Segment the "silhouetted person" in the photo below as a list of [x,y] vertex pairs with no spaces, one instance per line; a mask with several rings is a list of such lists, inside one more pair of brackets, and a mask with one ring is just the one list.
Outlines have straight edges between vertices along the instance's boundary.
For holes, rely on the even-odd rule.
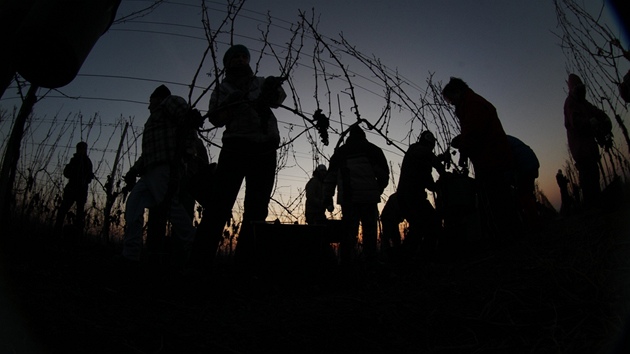
[[559,169],[556,175],[556,180],[560,190],[561,200],[561,206],[560,210],[561,214],[566,214],[570,212],[573,206],[573,202],[568,189],[569,180],[563,173],[561,169]]
[[452,140],[451,145],[472,162],[477,183],[481,193],[482,201],[487,207],[482,205],[482,209],[491,225],[496,227],[501,237],[509,236],[516,221],[516,209],[510,193],[510,186],[513,170],[513,158],[507,138],[494,106],[489,102],[469,88],[465,82],[458,78],[451,78],[449,82],[443,89],[442,94],[446,101],[455,106],[455,113],[460,123],[461,133]]
[[338,196],[337,201],[342,207],[342,221],[344,225],[344,238],[340,244],[340,257],[343,265],[350,265],[353,261],[353,254],[356,246],[358,229],[360,224],[363,237],[363,250],[368,267],[376,264],[376,250],[378,227],[378,210],[377,206],[380,201],[380,197],[389,182],[389,168],[383,152],[380,148],[368,141],[362,128],[356,123],[349,128],[349,136],[345,144],[337,148],[331,157],[328,172],[325,179],[325,199],[331,202],[338,182]]
[[531,230],[539,228],[540,224],[535,192],[535,181],[539,174],[539,161],[534,151],[529,146],[519,139],[513,136],[508,135],[507,137],[510,144],[514,159],[515,164],[514,175],[514,186],[516,190],[524,225]]
[[64,169],[63,174],[69,180],[64,189],[63,199],[57,213],[54,229],[57,234],[61,233],[66,216],[73,204],[76,204],[76,214],[75,225],[79,230],[83,230],[85,218],[85,204],[87,200],[89,184],[94,177],[92,163],[87,153],[88,147],[86,142],[79,142],[76,146],[76,152]]
[[[196,202],[202,205],[207,205],[209,196],[208,190],[211,186],[212,175],[217,163],[210,164],[208,154],[204,143],[196,134],[187,136],[184,133],[184,138],[189,141],[182,142],[188,147],[184,154],[184,172],[181,176],[181,182],[178,189],[178,197],[183,206],[188,212],[191,219],[194,221]],[[169,257],[171,249],[166,236],[167,224],[169,220],[169,213],[170,205],[166,201],[155,206],[149,208],[147,223],[146,248],[153,261],[159,263],[164,263],[165,259]],[[191,126],[194,126],[194,122],[190,122]],[[173,234],[177,231],[173,229]]]
[[279,146],[280,138],[276,119],[271,109],[276,108],[285,100],[286,94],[281,85],[283,80],[277,77],[257,77],[250,67],[250,52],[244,45],[234,45],[227,50],[223,58],[223,64],[225,68],[225,78],[214,90],[210,99],[208,116],[211,123],[217,127],[225,127],[222,138],[222,144],[215,175],[215,185],[210,204],[206,208],[195,238],[194,261],[197,268],[207,268],[211,265],[222,237],[226,221],[232,217],[232,208],[244,180],[246,185],[244,204],[243,222],[238,238],[235,254],[235,262],[243,264],[249,263],[253,254],[254,241],[250,223],[265,221],[276,175],[276,150]]
[[[190,215],[180,200],[178,191],[183,168],[182,156],[179,155],[181,141],[179,133],[184,125],[189,109],[187,102],[181,97],[173,95],[166,86],[161,85],[151,94],[149,107],[150,115],[145,124],[142,139],[142,152],[140,156],[125,176],[126,183],[133,186],[126,203],[125,216],[126,224],[122,255],[124,260],[131,264],[137,263],[140,259],[143,246],[143,229],[145,208],[155,207],[163,203],[168,205],[168,217],[174,228],[176,237],[173,241],[173,262],[176,269],[181,269],[184,265],[194,237],[195,231]],[[140,176],[139,180],[136,184],[136,176]]]
[[433,152],[436,142],[434,135],[429,131],[423,131],[417,143],[410,145],[403,158],[400,175],[396,192],[400,211],[403,218],[407,220],[409,228],[402,245],[406,257],[413,257],[420,250],[421,261],[427,261],[430,256],[434,254],[437,238],[440,232],[440,220],[434,208],[427,198],[426,190],[435,191],[436,186],[432,173],[434,167],[441,175],[445,170]]
[[395,258],[398,256],[393,254],[398,252],[401,245],[401,236],[399,226],[404,220],[398,205],[398,198],[396,193],[392,193],[389,197],[382,210],[380,216],[382,228],[381,235],[381,252],[384,252],[388,258]]
[[310,225],[323,224],[327,221],[326,214],[326,209],[328,205],[326,205],[324,193],[324,181],[327,171],[327,167],[324,165],[318,165],[305,187],[306,200],[305,211],[306,222]]
[[600,154],[597,140],[606,123],[610,121],[606,114],[586,100],[586,88],[581,79],[576,74],[569,74],[568,85],[569,92],[564,104],[564,122],[567,134],[569,148],[579,174],[579,184],[582,191],[583,201],[586,208],[598,206],[601,192],[600,185],[599,166]]

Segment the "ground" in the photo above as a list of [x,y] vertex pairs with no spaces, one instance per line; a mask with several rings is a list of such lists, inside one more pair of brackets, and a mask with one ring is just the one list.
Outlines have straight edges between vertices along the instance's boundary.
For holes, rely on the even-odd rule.
[[44,232],[2,235],[0,291],[0,353],[211,353],[292,352],[307,353],[350,352],[480,353],[611,353],[619,341],[630,300],[627,277],[630,252],[628,205],[609,211],[596,211],[547,221],[542,231],[529,233],[521,238],[500,243],[484,242],[467,246],[458,256],[444,257],[446,250],[433,260],[404,263],[386,263],[376,269],[345,271],[329,267],[282,270],[275,269],[272,275],[242,276],[229,261],[218,260],[212,273],[188,273],[184,276],[174,276],[164,269],[143,265],[136,278],[126,277],[111,258],[118,250],[92,242],[60,243]]

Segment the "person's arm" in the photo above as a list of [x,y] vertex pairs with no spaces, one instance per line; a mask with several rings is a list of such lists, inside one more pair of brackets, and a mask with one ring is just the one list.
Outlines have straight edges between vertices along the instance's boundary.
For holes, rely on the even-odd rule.
[[380,189],[381,195],[389,183],[389,174],[390,176],[389,166],[386,158],[382,150],[374,145],[375,149],[373,155],[375,159],[374,170],[379,189]]
[[263,102],[267,105],[272,108],[278,108],[283,102],[287,97],[286,93],[282,87],[282,84],[286,78],[270,76],[265,78],[261,86],[261,90],[258,99]]
[[340,165],[339,156],[334,153],[330,160],[330,163],[325,177],[323,183],[323,194],[324,204],[329,212],[332,212],[334,209],[333,197],[335,192],[338,176]]
[[218,85],[212,93],[210,100],[208,114],[208,119],[210,123],[217,127],[222,127],[226,125],[231,116],[231,111],[230,106],[235,105],[246,99],[246,93],[238,90],[230,90],[226,85]]

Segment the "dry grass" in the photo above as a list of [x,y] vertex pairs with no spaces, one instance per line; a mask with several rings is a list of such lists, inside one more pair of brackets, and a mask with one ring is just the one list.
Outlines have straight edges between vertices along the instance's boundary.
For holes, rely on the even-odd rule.
[[210,277],[194,276],[175,279],[160,270],[144,268],[136,287],[126,288],[107,260],[117,251],[90,244],[59,246],[43,235],[5,238],[2,247],[3,269],[9,304],[13,303],[12,329],[4,331],[0,351],[21,353],[32,347],[45,352],[82,353],[160,353],[335,352],[495,353],[608,353],[617,337],[628,309],[627,273],[630,251],[628,208],[612,212],[586,214],[551,221],[541,233],[499,246],[478,245],[475,249],[469,247],[460,259],[427,264],[391,265],[375,272],[356,271],[349,274],[334,269],[321,269],[320,273],[281,274],[272,278],[260,277],[243,282],[231,264],[219,262]]

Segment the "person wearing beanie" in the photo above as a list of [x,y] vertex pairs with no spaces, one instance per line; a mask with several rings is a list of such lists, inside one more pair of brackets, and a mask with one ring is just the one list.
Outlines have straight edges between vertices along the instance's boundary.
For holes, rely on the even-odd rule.
[[482,202],[481,211],[489,227],[485,230],[489,237],[501,240],[509,238],[516,230],[512,228],[518,223],[518,216],[514,201],[510,198],[512,175],[514,166],[513,159],[507,137],[495,108],[491,103],[474,91],[460,78],[451,77],[449,83],[442,89],[442,95],[447,102],[455,107],[455,115],[460,123],[461,133],[451,140],[451,146],[459,151],[460,155],[465,157],[459,161],[470,160],[474,168],[474,176],[479,188],[480,198]]
[[[178,136],[178,128],[184,125],[189,109],[189,105],[183,97],[172,95],[167,86],[161,85],[150,95],[149,109],[150,115],[145,124],[141,143],[142,151],[140,156],[126,174],[124,180],[131,191],[127,199],[125,210],[125,218],[126,224],[123,242],[122,260],[129,264],[138,265],[143,249],[143,230],[145,209],[156,207],[161,204],[165,204],[168,209],[169,219],[174,229],[173,252],[172,259],[175,267],[180,269],[184,267],[191,247],[195,232],[191,217],[178,197],[177,189],[178,179],[181,174],[179,160],[182,156],[177,156]],[[136,182],[138,175],[140,179]]]
[[[378,147],[367,140],[365,133],[358,123],[354,123],[349,130],[349,136],[345,144],[337,148],[331,157],[327,174],[324,181],[324,200],[331,204],[336,189],[338,189],[337,198],[337,203],[341,205],[344,236],[340,244],[340,258],[342,266],[351,266],[355,261],[354,257],[359,227],[361,224],[363,252],[367,267],[376,266],[377,258],[376,250],[378,231],[378,205],[382,194],[389,182],[389,167],[383,151]],[[328,205],[328,210],[332,210],[332,205]]]
[[586,208],[596,207],[599,203],[601,190],[600,186],[599,165],[600,154],[597,140],[597,131],[601,126],[610,124],[610,120],[604,112],[586,100],[586,87],[578,75],[571,73],[567,81],[569,91],[564,103],[564,123],[567,133],[568,145],[578,171],[579,184],[582,190],[582,198]]
[[246,183],[243,220],[235,252],[235,263],[246,266],[254,252],[253,246],[252,223],[265,221],[275,181],[276,169],[276,150],[279,146],[280,140],[277,119],[271,110],[280,106],[287,96],[281,85],[284,79],[271,76],[267,78],[256,76],[250,66],[250,53],[246,46],[233,44],[226,52],[223,58],[225,77],[214,89],[209,100],[208,120],[216,127],[223,127],[222,144],[216,169],[211,205],[205,207],[204,215],[197,230],[193,252],[193,267],[207,271],[211,266],[223,234],[226,223],[232,216],[232,209],[243,182]]

